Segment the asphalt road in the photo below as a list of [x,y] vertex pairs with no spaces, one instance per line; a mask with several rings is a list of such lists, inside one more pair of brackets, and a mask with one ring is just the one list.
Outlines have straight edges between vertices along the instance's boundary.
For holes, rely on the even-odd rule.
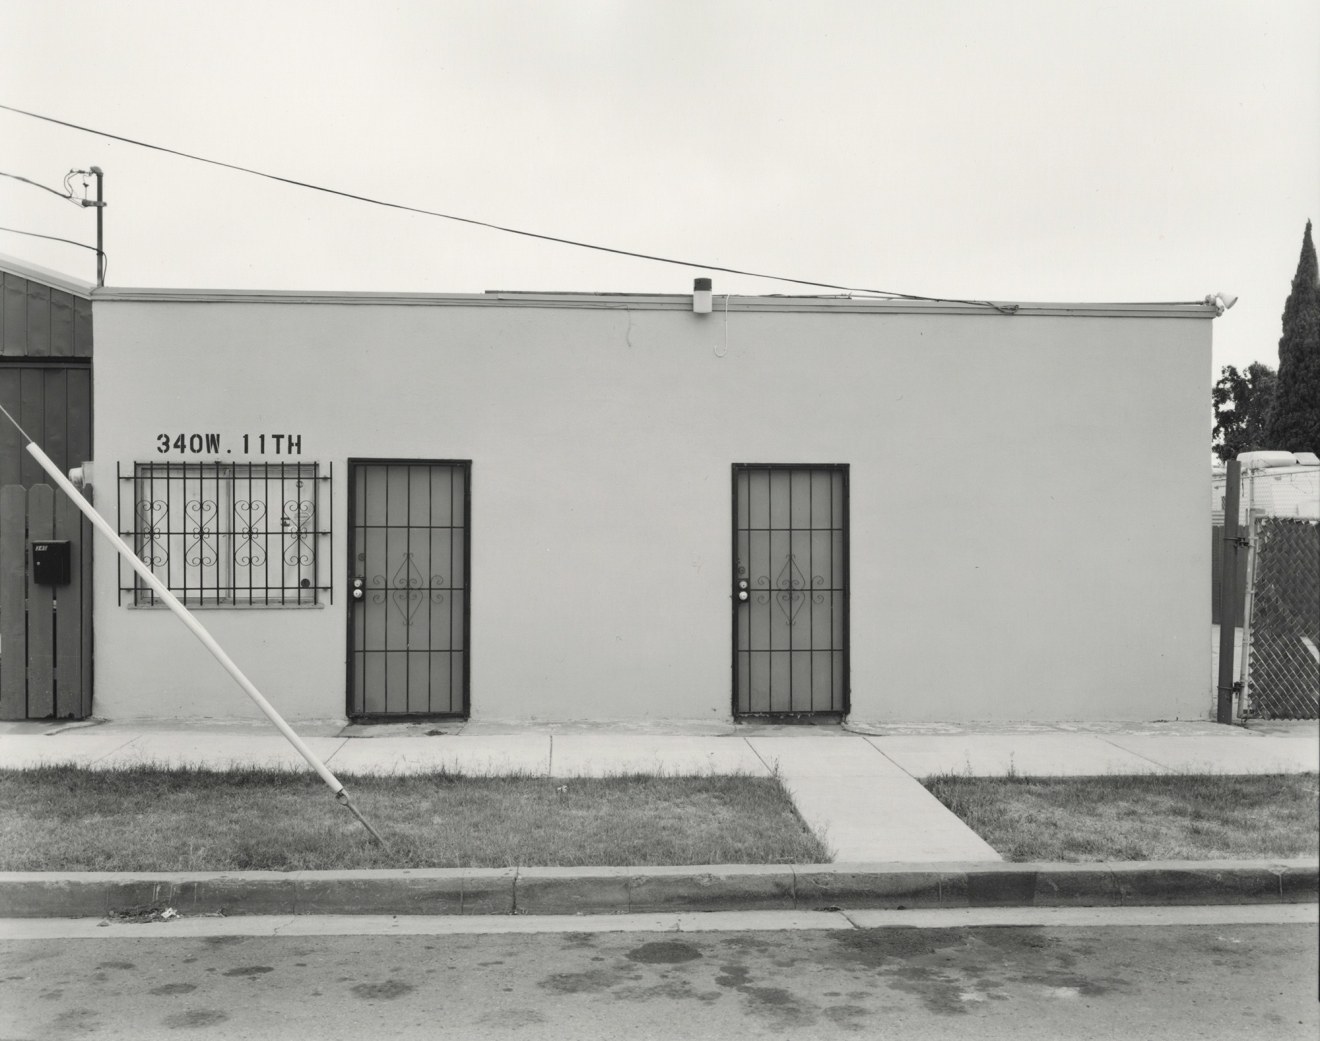
[[59,931],[57,922],[35,932],[0,928],[0,1039],[95,1038],[156,1039],[229,1038],[407,1041],[414,1038],[827,1038],[1128,1039],[1309,1039],[1320,1036],[1317,996],[1317,928],[1314,915],[1256,922],[1173,919],[1155,910],[1144,924],[1046,924],[854,927],[868,920],[864,911],[829,919],[830,928],[755,928],[774,920],[742,915],[745,927],[695,931],[595,931],[600,918],[556,923],[554,932],[400,932],[398,921],[358,922],[355,935],[300,935],[240,934],[254,923],[223,919],[186,935],[180,923]]

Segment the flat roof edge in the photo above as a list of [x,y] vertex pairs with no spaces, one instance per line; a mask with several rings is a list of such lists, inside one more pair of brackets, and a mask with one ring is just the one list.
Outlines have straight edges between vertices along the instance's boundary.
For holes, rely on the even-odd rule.
[[[691,295],[674,294],[493,292],[460,294],[273,290],[249,290],[101,287],[91,295],[96,302],[247,304],[313,304],[347,306],[401,306],[690,311]],[[1056,315],[1122,317],[1214,318],[1218,312],[1214,306],[1199,302],[1017,302],[997,301],[984,303],[841,296],[714,295],[712,318],[724,312],[799,312],[983,315],[996,317]]]

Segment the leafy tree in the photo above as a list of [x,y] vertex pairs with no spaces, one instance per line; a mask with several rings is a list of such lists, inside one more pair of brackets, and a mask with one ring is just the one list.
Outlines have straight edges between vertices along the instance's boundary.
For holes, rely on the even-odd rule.
[[1297,269],[1282,317],[1282,336],[1279,343],[1279,363],[1277,386],[1267,425],[1266,438],[1270,447],[1294,452],[1307,451],[1320,453],[1320,281],[1311,223],[1308,219]]
[[1223,461],[1231,460],[1241,452],[1265,449],[1265,429],[1276,394],[1276,372],[1268,366],[1254,361],[1241,373],[1233,365],[1223,366],[1220,378],[1211,390],[1215,421],[1212,437],[1214,453]]

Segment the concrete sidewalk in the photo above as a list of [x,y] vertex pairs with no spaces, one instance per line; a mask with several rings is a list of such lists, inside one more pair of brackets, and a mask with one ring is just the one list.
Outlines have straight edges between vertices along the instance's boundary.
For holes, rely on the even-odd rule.
[[[918,779],[937,773],[1060,775],[1209,772],[1230,774],[1315,771],[1320,769],[1320,733],[1315,724],[1260,724],[1250,730],[1205,722],[1049,724],[856,724],[846,727],[698,724],[538,725],[458,721],[369,727],[338,722],[295,725],[297,732],[337,775],[409,773],[442,769],[473,774],[519,773],[566,778],[630,772],[779,774],[807,824],[831,846],[837,863],[978,863],[1002,861],[999,855],[924,789]],[[299,754],[266,722],[239,723],[115,721],[106,723],[0,723],[0,766],[15,768],[45,763],[72,763],[96,770],[143,764],[200,765],[222,769],[238,765],[307,769]]]

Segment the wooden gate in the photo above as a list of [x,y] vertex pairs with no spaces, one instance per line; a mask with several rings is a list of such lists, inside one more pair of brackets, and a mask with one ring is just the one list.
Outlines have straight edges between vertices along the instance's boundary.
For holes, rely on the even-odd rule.
[[[26,439],[0,416],[0,720],[84,717],[91,713],[92,678],[91,591],[91,529],[67,498],[44,483],[46,475],[25,449]],[[89,287],[50,285],[29,273],[0,272],[0,402],[63,473],[92,458],[92,310]],[[30,542],[55,538],[71,541],[72,566],[68,584],[46,585],[32,582]]]
[[[91,544],[91,526],[68,498],[48,485],[41,484],[28,488],[13,484],[0,488],[0,720],[85,718],[91,711],[91,638],[90,555],[83,550]],[[71,565],[68,584],[44,585],[33,581],[31,542],[52,539],[71,542]]]

